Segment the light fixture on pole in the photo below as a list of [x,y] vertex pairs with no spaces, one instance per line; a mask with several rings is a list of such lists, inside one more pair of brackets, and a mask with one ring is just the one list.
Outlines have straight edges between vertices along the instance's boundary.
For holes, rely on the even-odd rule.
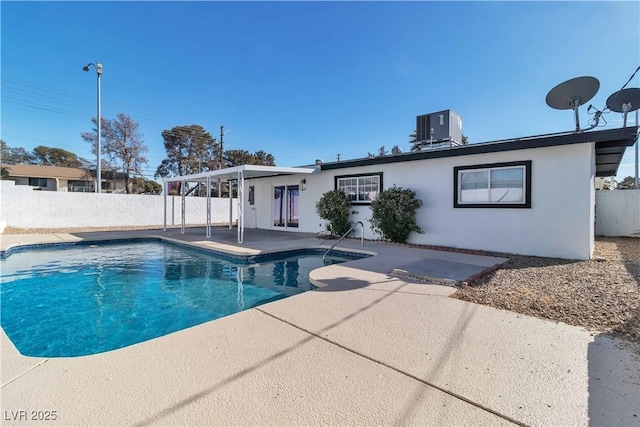
[[90,63],[83,67],[83,71],[87,72],[91,69],[88,67],[92,66],[96,69],[97,77],[97,165],[96,178],[97,182],[96,187],[96,193],[100,193],[102,184],[101,183],[101,106],[100,81],[103,70],[101,63],[97,62],[98,63]]

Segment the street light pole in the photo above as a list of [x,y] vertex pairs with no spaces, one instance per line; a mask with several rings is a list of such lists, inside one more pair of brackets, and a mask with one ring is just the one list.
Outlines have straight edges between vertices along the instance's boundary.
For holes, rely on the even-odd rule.
[[89,66],[93,66],[96,70],[97,76],[97,167],[96,176],[97,182],[96,189],[96,193],[101,193],[101,91],[100,84],[101,76],[103,71],[102,64],[98,62],[99,63],[90,63],[83,67],[83,71],[89,71]]
[[[224,126],[220,126],[220,153],[219,166],[219,170],[223,169],[222,168],[223,158],[223,146],[224,140],[223,142],[224,134]],[[218,180],[218,197],[221,198],[221,182],[222,181]]]

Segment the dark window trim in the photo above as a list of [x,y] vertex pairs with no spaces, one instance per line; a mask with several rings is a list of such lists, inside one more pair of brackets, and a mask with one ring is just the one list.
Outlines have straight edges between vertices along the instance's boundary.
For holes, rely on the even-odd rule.
[[[348,178],[356,178],[370,176],[379,176],[379,180],[380,184],[379,189],[379,193],[383,191],[383,172],[374,172],[370,173],[350,174],[344,175],[340,175],[334,176],[334,189],[339,189],[337,184],[339,179]],[[350,203],[353,205],[370,205],[372,201],[351,201]]]
[[[454,177],[453,198],[454,208],[520,208],[531,209],[531,178],[532,160],[527,161],[520,161],[484,164],[480,164],[454,167]],[[497,168],[512,167],[514,166],[525,166],[525,172],[524,176],[525,182],[525,203],[458,203],[458,179],[459,171],[478,169],[484,169]]]

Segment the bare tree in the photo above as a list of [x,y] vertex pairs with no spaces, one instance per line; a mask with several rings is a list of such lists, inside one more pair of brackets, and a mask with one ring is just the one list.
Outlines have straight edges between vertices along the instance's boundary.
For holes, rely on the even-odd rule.
[[[102,118],[101,122],[102,134],[101,153],[108,168],[113,172],[121,172],[124,174],[125,186],[125,190],[129,195],[131,192],[131,179],[135,176],[142,176],[142,166],[149,164],[145,154],[149,149],[144,143],[144,138],[143,134],[139,132],[139,123],[130,118],[127,114],[118,113],[115,119],[111,120]],[[80,135],[84,140],[92,144],[92,152],[96,155],[96,149],[97,129],[93,128],[93,132],[84,132]],[[97,124],[97,120],[92,118],[93,125]]]

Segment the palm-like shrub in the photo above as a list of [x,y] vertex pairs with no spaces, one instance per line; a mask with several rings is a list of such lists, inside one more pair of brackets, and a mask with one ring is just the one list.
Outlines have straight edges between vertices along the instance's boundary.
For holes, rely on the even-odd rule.
[[334,234],[340,236],[348,231],[351,226],[351,222],[349,220],[351,206],[347,196],[343,191],[336,189],[323,194],[316,204],[316,211],[321,218],[330,221],[330,231]]
[[422,206],[422,201],[415,198],[415,192],[409,189],[393,186],[379,194],[376,200],[372,201],[371,206],[372,218],[369,219],[373,231],[381,234],[383,238],[395,242],[402,243],[406,242],[411,232],[423,233],[422,229],[417,225],[415,217],[417,209]]

